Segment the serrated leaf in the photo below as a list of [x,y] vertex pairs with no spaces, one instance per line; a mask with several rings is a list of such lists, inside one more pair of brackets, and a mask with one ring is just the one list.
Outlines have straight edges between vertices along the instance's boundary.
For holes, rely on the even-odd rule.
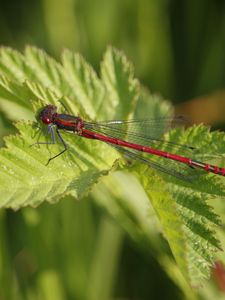
[[31,80],[32,73],[31,73],[25,57],[19,52],[15,50],[8,47],[1,47],[0,50],[0,70],[2,74],[6,76],[11,80],[22,82],[29,77]]
[[[2,195],[1,205],[8,207],[18,208],[25,205],[36,205],[45,200],[54,201],[66,194],[69,193],[78,198],[89,190],[94,183],[98,181],[100,177],[107,174],[112,168],[116,160],[120,155],[113,150],[109,150],[109,146],[94,141],[91,143],[73,135],[67,135],[65,139],[71,148],[70,152],[61,159],[54,161],[48,168],[44,167],[50,155],[50,151],[56,153],[60,151],[60,145],[55,145],[48,150],[46,146],[38,147],[37,146],[29,147],[37,140],[30,138],[35,136],[35,131],[31,126],[21,122],[17,126],[22,136],[12,137],[6,138],[6,145],[8,149],[2,149],[1,156],[3,175],[1,187],[4,192]],[[46,104],[51,103],[59,106],[58,99],[64,94],[63,100],[69,108],[74,113],[85,111],[90,112],[89,108],[98,95],[100,96],[98,105],[93,105],[92,112],[100,105],[102,94],[104,91],[104,85],[97,77],[89,65],[78,55],[72,56],[71,52],[65,52],[63,58],[65,65],[63,66],[47,56],[43,51],[32,47],[27,47],[25,53],[25,58],[20,54],[17,60],[15,58],[16,52],[2,48],[2,57],[13,57],[12,61],[16,61],[18,67],[25,62],[27,69],[27,76],[26,81],[22,83],[13,81],[13,75],[10,79],[4,78],[4,84],[2,84],[2,96],[5,101],[19,103],[20,99],[26,104],[28,108],[33,108],[37,109],[40,103]],[[118,61],[117,67],[127,71],[123,78],[132,76],[123,65],[129,63],[121,58],[122,54],[111,49],[114,56],[114,60]],[[72,95],[74,99],[80,95],[84,95],[84,91],[87,102],[81,101],[80,106],[65,96]],[[76,79],[80,84],[76,84],[76,89],[72,88],[68,80],[72,77],[72,73],[76,74]],[[130,112],[131,106],[126,106],[124,111]],[[18,81],[23,80],[24,76],[18,76]],[[74,66],[71,61],[75,57],[76,63]],[[101,107],[108,106],[103,100]],[[10,187],[8,178],[11,178],[12,187]],[[9,68],[14,68],[14,64],[9,64]],[[109,67],[111,63],[105,62]],[[35,76],[35,81],[30,80]],[[7,54],[4,56],[4,49]],[[67,67],[70,69],[67,74]],[[29,168],[32,164],[32,170]]]
[[[99,145],[95,143],[90,145],[84,140],[78,139],[77,144],[74,143],[74,136],[69,135],[66,139],[71,148],[69,155],[66,155],[63,160],[56,160],[46,168],[46,160],[49,156],[49,151],[44,147],[31,146],[35,140],[31,138],[34,136],[34,131],[31,126],[24,123],[20,123],[16,125],[21,132],[21,136],[11,136],[6,139],[6,145],[8,149],[1,149],[0,156],[2,171],[0,179],[1,192],[1,206],[16,208],[27,205],[35,206],[39,204],[44,200],[51,201],[55,201],[64,195],[69,193],[78,198],[85,194],[92,185],[102,176],[107,174],[110,170],[118,155],[110,150],[108,146],[103,144]],[[55,147],[54,151],[59,151],[59,147]],[[96,147],[101,150],[97,151],[95,149]],[[96,156],[92,156],[96,152]]]
[[75,54],[65,49],[62,56],[62,62],[66,72],[68,82],[73,92],[76,101],[80,103],[84,107],[86,108],[86,112],[92,119],[96,119],[96,114],[102,104],[103,100],[105,96],[105,88],[103,84],[89,64],[87,64],[80,54]]
[[46,54],[43,50],[38,49],[35,47],[26,47],[25,51],[25,55],[26,61],[35,76],[35,80],[44,86],[51,89],[60,96],[67,95],[69,87],[66,80],[63,67],[57,62],[52,58]]
[[[81,56],[67,51],[63,55],[63,64],[58,63],[41,50],[33,47],[26,47],[25,56],[7,48],[2,48],[0,52],[0,72],[2,76],[0,83],[0,93],[2,107],[7,111],[7,105],[16,105],[29,111],[33,110],[33,115],[44,105],[51,103],[59,107],[59,111],[64,111],[63,107],[58,100],[62,101],[64,105],[72,114],[81,116],[85,118],[127,118],[132,115],[144,117],[142,108],[144,102],[144,113],[149,117],[158,117],[172,114],[172,109],[169,104],[139,89],[139,85],[133,74],[133,68],[122,52],[109,47],[106,52],[101,68],[101,80]],[[121,157],[118,152],[100,141],[84,139],[74,134],[63,133],[64,139],[71,150],[51,162],[47,168],[45,164],[49,158],[62,150],[62,144],[51,145],[29,146],[36,142],[38,132],[34,123],[19,122],[16,126],[20,132],[15,136],[9,136],[6,140],[6,147],[0,150],[1,171],[0,178],[0,206],[18,208],[28,205],[35,206],[46,200],[52,202],[56,201],[66,194],[79,198],[86,194],[101,177],[107,175],[117,164],[117,160]],[[214,252],[221,247],[215,235],[214,226],[221,222],[207,202],[210,198],[225,197],[224,178],[214,175],[200,176],[191,184],[163,174],[157,174],[145,166],[140,166],[137,174],[160,220],[164,234],[168,241],[174,256],[182,272],[189,282],[197,284],[203,277],[207,277],[214,258]],[[225,152],[225,141],[224,134],[216,132],[212,134],[205,126],[195,126],[187,130],[177,129],[167,134],[168,141],[192,146],[197,149],[193,153],[194,157],[205,160],[209,159],[210,154],[217,163],[217,155],[222,156]],[[125,210],[134,224],[140,222],[134,212],[129,212],[124,203],[120,207]],[[46,141],[43,133],[39,141]]]
[[[146,177],[147,172],[139,170],[138,174],[145,174],[144,177],[139,175],[140,179],[151,198],[152,203],[159,216],[164,229],[165,234],[178,264],[182,272],[191,284],[195,286],[200,284],[202,279],[210,277],[210,271],[217,251],[221,249],[220,243],[215,234],[215,225],[220,225],[221,221],[207,202],[212,198],[221,197],[225,197],[224,177],[211,175],[206,175],[196,176],[191,184],[181,180],[175,180],[171,177],[168,177],[166,185],[160,185],[160,181],[156,184],[157,180],[153,181],[154,177],[150,175]],[[181,144],[197,146],[192,155],[197,156],[201,155],[204,160],[204,153],[212,153],[212,149],[205,152],[206,148],[211,149],[207,142],[214,145],[213,156],[224,154],[225,144],[224,134],[210,133],[208,128],[201,125],[190,128],[185,131],[178,129],[171,131],[168,137],[168,141],[175,141]],[[172,207],[166,206],[167,202],[160,206],[161,193],[166,192],[162,201],[168,201]],[[154,195],[155,189],[159,194]],[[174,212],[171,211],[174,206]],[[177,229],[173,226],[176,225]]]
[[110,47],[108,47],[101,65],[101,76],[106,88],[107,94],[107,106],[102,106],[100,113],[103,114],[109,119],[117,118],[118,119],[124,119],[128,118],[130,113],[134,107],[136,103],[138,94],[138,80],[134,79],[133,70],[133,66],[127,60],[123,53]]

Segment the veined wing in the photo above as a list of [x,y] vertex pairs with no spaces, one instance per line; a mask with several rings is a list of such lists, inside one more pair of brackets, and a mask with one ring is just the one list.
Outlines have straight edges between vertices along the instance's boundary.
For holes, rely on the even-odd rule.
[[177,149],[175,148],[183,149],[184,152],[191,152],[194,148],[190,146],[178,144],[173,142],[163,140],[163,134],[173,128],[184,125],[187,121],[182,117],[177,117],[175,118],[165,118],[145,120],[130,120],[126,121],[122,120],[107,121],[101,122],[84,122],[84,126],[85,128],[96,132],[110,137],[127,141],[132,143],[136,143],[141,145],[153,147],[163,147]]
[[146,165],[162,173],[170,175],[185,182],[192,183],[201,176],[208,173],[206,173],[200,169],[196,169],[189,166],[185,164],[181,164],[180,162],[166,159],[162,157],[155,157],[151,155],[145,155],[136,150],[124,148],[119,146],[108,143],[110,145],[118,150],[124,157],[128,159],[130,158],[145,164]]

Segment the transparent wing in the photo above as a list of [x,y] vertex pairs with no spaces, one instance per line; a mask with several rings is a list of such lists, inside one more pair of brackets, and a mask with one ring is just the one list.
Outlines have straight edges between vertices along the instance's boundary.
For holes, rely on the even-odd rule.
[[182,149],[186,151],[192,151],[194,148],[188,145],[183,145],[168,141],[163,140],[163,134],[168,131],[175,127],[184,125],[188,122],[185,118],[180,116],[175,118],[164,118],[145,120],[130,120],[126,121],[122,120],[118,120],[101,122],[84,122],[84,127],[87,129],[109,136],[109,137],[124,140],[129,142],[147,146],[160,148],[164,146],[169,147],[174,149],[177,148]]
[[149,156],[152,158],[148,158],[148,155],[145,155],[139,152],[139,151],[127,149],[113,144],[108,144],[115,148],[124,156],[124,157],[129,159],[130,158],[139,161],[160,172],[170,175],[186,182],[191,183],[202,175],[207,174],[203,170],[197,169],[194,168],[176,161],[168,160],[167,159],[162,157],[158,157],[156,158],[151,155]]

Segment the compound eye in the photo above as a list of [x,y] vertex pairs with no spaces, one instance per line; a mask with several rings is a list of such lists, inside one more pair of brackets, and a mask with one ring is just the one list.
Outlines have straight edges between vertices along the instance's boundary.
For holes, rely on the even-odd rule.
[[42,122],[45,124],[50,124],[51,122],[50,118],[46,116],[43,116],[42,118]]

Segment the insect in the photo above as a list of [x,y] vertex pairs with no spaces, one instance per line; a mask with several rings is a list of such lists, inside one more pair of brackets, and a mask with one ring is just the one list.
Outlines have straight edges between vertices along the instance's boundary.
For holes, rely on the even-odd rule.
[[[154,120],[132,120],[124,121],[120,120],[99,122],[88,122],[83,120],[79,117],[67,114],[62,114],[57,112],[57,107],[53,105],[49,104],[42,109],[39,114],[40,121],[48,127],[48,133],[51,134],[51,142],[37,142],[37,144],[53,144],[56,142],[55,131],[64,148],[61,152],[49,159],[46,165],[48,165],[50,161],[61,155],[69,149],[61,134],[61,130],[73,132],[80,136],[85,138],[98,140],[109,144],[114,147],[128,157],[142,162],[158,170],[176,177],[180,179],[185,179],[187,178],[183,171],[185,166],[186,169],[201,169],[218,175],[225,176],[225,168],[223,168],[196,160],[188,157],[184,155],[180,155],[158,149],[157,148],[158,145],[165,145],[169,147],[190,151],[195,148],[189,146],[176,144],[168,141],[163,141],[160,137],[165,129],[162,129],[161,123],[167,128],[172,119]],[[160,157],[164,159],[163,164],[152,159],[154,157]],[[166,161],[171,161],[175,162],[176,168],[171,167],[171,164],[167,164]],[[179,117],[172,120],[176,123],[182,121]],[[144,153],[150,154],[150,159],[142,155]],[[183,168],[176,167],[178,164],[183,166]]]

